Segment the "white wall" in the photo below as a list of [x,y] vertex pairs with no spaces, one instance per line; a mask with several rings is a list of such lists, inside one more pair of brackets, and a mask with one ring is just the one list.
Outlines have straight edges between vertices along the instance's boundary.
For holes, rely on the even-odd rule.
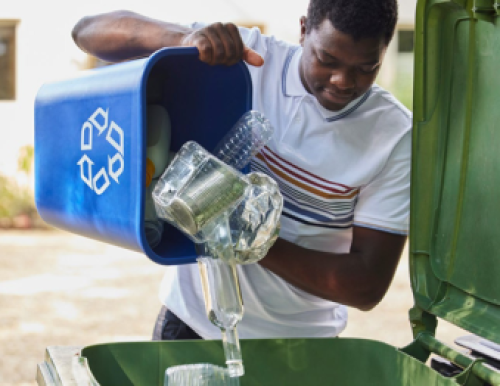
[[[155,18],[186,23],[195,20],[208,22],[217,21],[254,22],[266,25],[267,33],[292,42],[297,42],[299,37],[299,18],[306,13],[308,0],[253,0],[249,2],[238,0],[186,0],[182,1],[162,0],[89,0],[85,1],[65,0],[15,0],[3,4],[0,19],[20,19],[17,32],[17,66],[16,71],[17,99],[13,101],[0,101],[0,174],[16,175],[18,152],[21,146],[33,143],[34,129],[33,125],[34,113],[33,106],[37,90],[43,83],[70,75],[78,71],[87,58],[73,43],[70,33],[72,27],[82,16],[119,9],[129,9]],[[415,0],[400,0],[400,18],[406,23],[412,23]],[[390,76],[392,65],[386,64],[384,71]]]
[[416,6],[417,0],[398,0],[399,4],[399,18],[398,23],[408,26],[413,26],[415,17]]
[[17,58],[16,79],[17,97],[15,101],[0,101],[0,173],[12,175],[16,173],[18,153],[20,146],[33,143],[34,132],[33,127],[33,105],[37,90],[43,83],[67,76],[79,70],[87,57],[74,45],[70,35],[71,28],[81,16],[119,9],[129,9],[153,17],[172,21],[185,22],[197,20],[209,22],[218,20],[225,21],[240,21],[266,23],[269,32],[292,41],[298,39],[300,16],[306,12],[307,0],[296,0],[291,3],[285,0],[275,1],[254,0],[249,2],[218,0],[185,0],[181,2],[150,0],[107,0],[95,1],[53,0],[16,0],[4,4],[0,15],[2,19],[20,19],[17,32]]

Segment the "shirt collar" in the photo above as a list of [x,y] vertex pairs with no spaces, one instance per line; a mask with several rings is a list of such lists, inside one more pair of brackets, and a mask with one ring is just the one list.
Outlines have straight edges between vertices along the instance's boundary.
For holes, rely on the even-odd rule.
[[290,50],[287,57],[283,68],[282,83],[283,94],[286,96],[302,96],[309,95],[303,84],[300,75],[300,61],[302,54],[302,46],[296,46]]
[[308,93],[303,84],[300,75],[300,61],[302,54],[302,46],[296,46],[290,50],[284,64],[282,78],[282,91],[284,95],[290,97],[290,96],[307,97],[314,101],[315,106],[324,119],[331,122],[342,118],[350,114],[365,102],[368,98],[371,92],[371,88],[364,94],[352,101],[341,110],[337,111],[331,111],[323,107],[312,95]]

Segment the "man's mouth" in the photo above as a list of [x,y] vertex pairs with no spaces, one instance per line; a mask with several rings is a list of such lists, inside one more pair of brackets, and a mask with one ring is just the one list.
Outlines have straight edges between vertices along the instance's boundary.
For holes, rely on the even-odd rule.
[[332,102],[339,103],[347,103],[351,101],[354,97],[355,93],[354,92],[346,93],[340,93],[336,91],[329,89],[323,88],[323,92],[327,99],[331,100]]
[[352,99],[353,95],[354,97],[354,92],[348,93],[340,93],[336,91],[328,89],[325,88],[324,91],[328,94],[338,99],[342,99],[347,100]]

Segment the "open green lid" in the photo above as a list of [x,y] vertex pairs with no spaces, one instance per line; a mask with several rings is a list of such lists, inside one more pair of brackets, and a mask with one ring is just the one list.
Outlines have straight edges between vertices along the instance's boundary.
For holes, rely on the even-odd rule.
[[487,339],[500,343],[500,21],[498,17],[500,0],[422,0],[417,4],[415,61],[413,154],[411,200],[410,250],[412,286],[417,307]]

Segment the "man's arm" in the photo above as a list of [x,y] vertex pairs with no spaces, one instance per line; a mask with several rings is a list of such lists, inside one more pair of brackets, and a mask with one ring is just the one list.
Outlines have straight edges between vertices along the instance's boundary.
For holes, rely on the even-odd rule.
[[129,11],[115,11],[110,13],[84,17],[75,25],[72,31],[72,36],[77,46],[85,52],[107,61],[116,62],[148,56],[157,50],[165,47],[186,46],[192,46],[197,47],[200,53],[200,60],[213,65],[217,64],[232,65],[243,59],[249,64],[259,66],[263,64],[263,58],[252,50],[244,45],[238,30],[234,24],[215,23],[198,30],[193,30],[183,26],[146,17]]
[[367,311],[376,306],[383,298],[391,283],[401,255],[407,237],[384,232],[356,226],[353,229],[353,239],[350,252],[345,254],[338,254],[316,251],[301,247],[279,238],[266,257],[259,262],[263,266],[293,285],[316,296]]

